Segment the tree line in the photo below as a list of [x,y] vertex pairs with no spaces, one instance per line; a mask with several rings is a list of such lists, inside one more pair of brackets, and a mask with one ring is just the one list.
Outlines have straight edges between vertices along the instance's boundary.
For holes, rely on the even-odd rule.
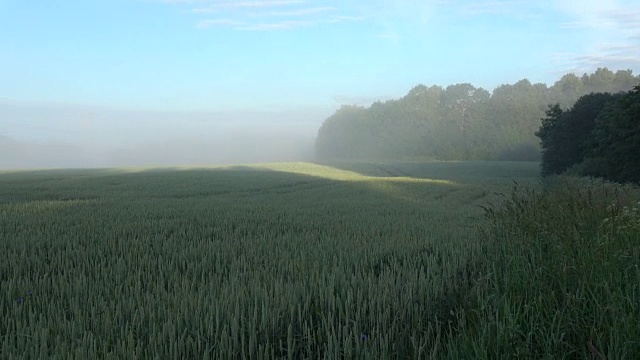
[[536,134],[540,139],[542,150],[541,172],[543,176],[563,173],[568,171],[577,175],[598,177],[619,182],[631,182],[640,183],[640,84],[627,93],[593,93],[580,97],[570,109],[564,110],[557,104],[549,107],[542,121],[542,126]]
[[368,107],[344,105],[327,119],[319,130],[316,142],[316,154],[319,160],[349,160],[392,161],[437,159],[442,160],[541,160],[541,145],[536,133],[540,130],[543,119],[548,116],[549,104],[557,104],[556,111],[567,112],[582,96],[592,93],[609,93],[614,94],[630,90],[640,82],[640,76],[634,76],[631,70],[612,71],[606,68],[599,68],[594,73],[581,76],[566,74],[549,87],[542,83],[532,84],[527,78],[512,84],[501,85],[491,92],[468,83],[451,85],[446,87],[418,85],[412,88],[403,98],[374,103]]

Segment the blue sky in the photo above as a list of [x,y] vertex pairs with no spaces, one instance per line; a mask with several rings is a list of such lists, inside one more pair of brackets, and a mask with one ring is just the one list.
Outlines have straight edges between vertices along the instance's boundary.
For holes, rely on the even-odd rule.
[[489,89],[527,77],[534,82],[552,82],[566,71],[585,72],[600,66],[638,70],[640,65],[640,2],[634,1],[564,1],[375,1],[256,0],[252,1],[200,0],[131,0],[53,1],[1,0],[0,5],[0,97],[8,99],[102,105],[136,109],[206,110],[260,108],[285,108],[289,106],[334,106],[338,103],[368,99],[401,96],[417,83],[446,85],[459,82],[469,82]]
[[[0,135],[22,140],[70,141],[79,138],[89,142],[106,141],[105,133],[122,142],[120,134],[132,132],[166,136],[185,130],[184,122],[203,124],[202,115],[216,123],[228,118],[269,127],[275,118],[287,118],[290,123],[312,124],[305,132],[312,135],[325,117],[343,104],[363,104],[405,95],[415,84],[444,85],[466,82],[491,90],[499,85],[524,79],[551,84],[567,71],[580,74],[606,66],[613,70],[632,69],[636,75],[640,72],[640,0],[474,1],[450,0],[351,0],[337,1],[299,0],[91,0],[76,1],[0,0]],[[149,117],[160,112],[168,125],[157,128]],[[188,127],[196,135],[209,134],[199,127]]]

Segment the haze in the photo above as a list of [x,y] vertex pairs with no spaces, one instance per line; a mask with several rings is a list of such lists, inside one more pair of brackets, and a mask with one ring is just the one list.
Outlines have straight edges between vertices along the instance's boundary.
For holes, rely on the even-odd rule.
[[314,159],[314,140],[321,123],[343,104],[367,105],[374,101],[400,97],[417,84],[440,85],[471,83],[491,91],[499,85],[524,79],[550,84],[568,71],[580,75],[600,67],[640,70],[640,1],[428,1],[326,1],[282,0],[242,1],[194,0],[108,0],[48,2],[25,0],[0,0],[0,168],[89,167],[222,164]]

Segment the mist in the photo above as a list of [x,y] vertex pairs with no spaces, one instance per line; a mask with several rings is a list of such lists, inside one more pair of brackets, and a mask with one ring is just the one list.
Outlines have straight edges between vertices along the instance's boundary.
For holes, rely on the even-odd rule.
[[315,139],[321,123],[335,109],[318,107],[298,108],[283,110],[198,112],[121,110],[109,108],[75,105],[21,102],[10,100],[1,100],[0,108],[0,169],[59,168],[82,168],[138,166],[208,165],[313,160]]

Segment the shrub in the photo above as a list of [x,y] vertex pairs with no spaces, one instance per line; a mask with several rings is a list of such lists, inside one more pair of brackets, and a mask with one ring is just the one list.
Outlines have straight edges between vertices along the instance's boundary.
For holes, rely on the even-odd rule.
[[512,193],[499,204],[485,208],[487,223],[480,227],[481,240],[489,244],[487,258],[496,259],[485,269],[490,286],[477,289],[479,299],[472,331],[459,333],[457,348],[451,348],[451,354],[467,357],[472,354],[477,358],[503,357],[522,358],[597,358],[636,359],[640,352],[640,325],[640,210],[639,188],[592,180],[556,177],[550,179],[543,190],[523,189],[515,185]]

